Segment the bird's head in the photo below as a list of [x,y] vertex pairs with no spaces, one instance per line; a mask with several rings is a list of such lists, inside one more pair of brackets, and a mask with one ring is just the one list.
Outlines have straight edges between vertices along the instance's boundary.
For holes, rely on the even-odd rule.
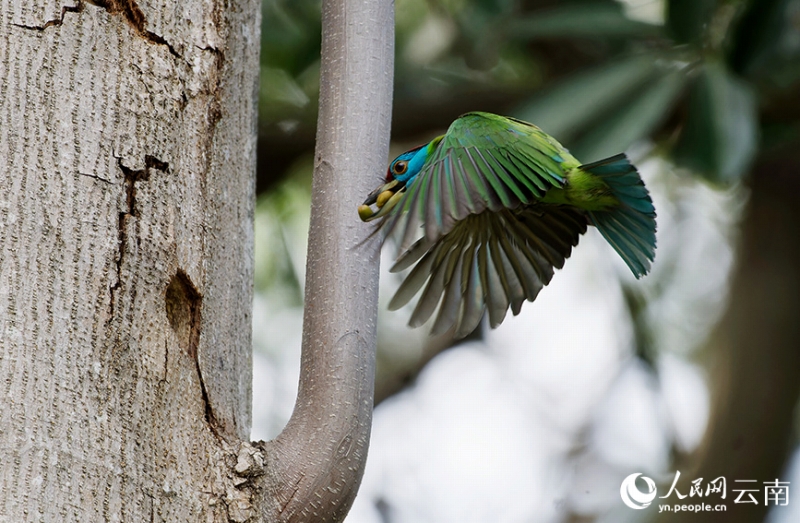
[[[432,150],[434,142],[438,145],[438,139],[433,142],[419,146],[401,154],[390,163],[386,173],[385,183],[372,192],[358,209],[359,215],[363,221],[370,221],[386,215],[401,199],[406,189],[414,180],[421,170]],[[378,211],[373,211],[372,207],[374,203]]]

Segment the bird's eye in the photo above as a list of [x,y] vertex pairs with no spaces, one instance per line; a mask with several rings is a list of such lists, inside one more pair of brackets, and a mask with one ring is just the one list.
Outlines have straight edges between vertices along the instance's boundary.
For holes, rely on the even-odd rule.
[[394,164],[393,169],[393,170],[395,174],[399,174],[401,175],[406,172],[408,167],[407,162],[403,161],[399,161]]

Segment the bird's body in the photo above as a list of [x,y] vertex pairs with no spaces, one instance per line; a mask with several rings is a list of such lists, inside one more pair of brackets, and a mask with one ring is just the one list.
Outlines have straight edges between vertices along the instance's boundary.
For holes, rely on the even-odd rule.
[[374,191],[358,210],[363,221],[383,218],[380,227],[399,236],[399,256],[392,271],[402,270],[416,264],[389,305],[393,309],[401,307],[425,286],[410,322],[413,327],[423,324],[440,307],[432,332],[443,332],[455,325],[457,338],[470,333],[488,308],[492,328],[502,322],[509,307],[516,315],[524,301],[532,301],[553,276],[553,267],[561,268],[589,224],[596,226],[638,278],[647,273],[655,251],[655,211],[649,195],[636,170],[623,154],[584,166],[559,143],[533,124],[492,114],[473,111],[458,118],[444,135],[397,157],[388,168],[386,184]]

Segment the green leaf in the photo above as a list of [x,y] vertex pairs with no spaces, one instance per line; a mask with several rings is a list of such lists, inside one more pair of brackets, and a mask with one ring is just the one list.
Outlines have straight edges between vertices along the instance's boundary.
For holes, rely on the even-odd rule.
[[260,72],[260,97],[263,103],[268,104],[274,104],[289,105],[299,107],[303,107],[310,102],[309,96],[304,91],[294,78],[286,70],[262,66]]
[[712,181],[725,183],[737,180],[748,170],[756,152],[758,128],[757,109],[755,95],[748,85],[734,76],[720,62],[709,62],[691,89],[689,101],[689,112],[685,126],[675,151],[675,159]]
[[683,89],[687,77],[684,71],[678,70],[670,72],[651,82],[637,95],[631,98],[629,102],[602,122],[579,141],[578,145],[573,148],[578,158],[585,163],[602,159],[626,150],[633,143],[649,135],[666,119]]
[[532,122],[562,142],[566,142],[579,133],[604,113],[625,103],[634,91],[639,89],[656,71],[655,60],[653,56],[636,56],[622,61],[602,66],[585,73],[574,76],[543,95],[536,98],[513,113],[521,119]]
[[511,23],[508,28],[512,37],[524,39],[545,38],[606,37],[624,38],[650,36],[661,33],[661,26],[644,23],[632,20],[625,15],[620,3],[593,2],[580,4],[572,4],[562,7],[537,11],[531,16],[523,17]]
[[319,59],[321,36],[321,19],[320,2],[312,0],[263,0],[262,8],[261,54],[259,62],[263,65],[287,70],[290,74],[295,76]]

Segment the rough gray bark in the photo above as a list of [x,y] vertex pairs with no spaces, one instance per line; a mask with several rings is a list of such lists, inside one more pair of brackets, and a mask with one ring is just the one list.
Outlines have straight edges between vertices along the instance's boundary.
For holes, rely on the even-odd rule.
[[2,400],[0,411],[0,521],[240,521],[251,513],[249,488],[232,471],[235,448],[227,445],[249,435],[250,395],[253,174],[255,154],[255,92],[258,67],[259,1],[241,0],[227,4],[195,0],[136,4],[134,0],[51,0],[36,2],[16,0],[0,3],[0,382]]
[[269,473],[273,494],[273,509],[283,522],[341,521],[349,510],[361,480],[368,447],[372,415],[375,360],[379,251],[375,236],[365,242],[372,228],[358,219],[356,210],[386,167],[390,129],[393,63],[393,3],[388,0],[324,0],[320,105],[310,227],[300,385],[295,410],[285,430],[266,449],[269,456]]

